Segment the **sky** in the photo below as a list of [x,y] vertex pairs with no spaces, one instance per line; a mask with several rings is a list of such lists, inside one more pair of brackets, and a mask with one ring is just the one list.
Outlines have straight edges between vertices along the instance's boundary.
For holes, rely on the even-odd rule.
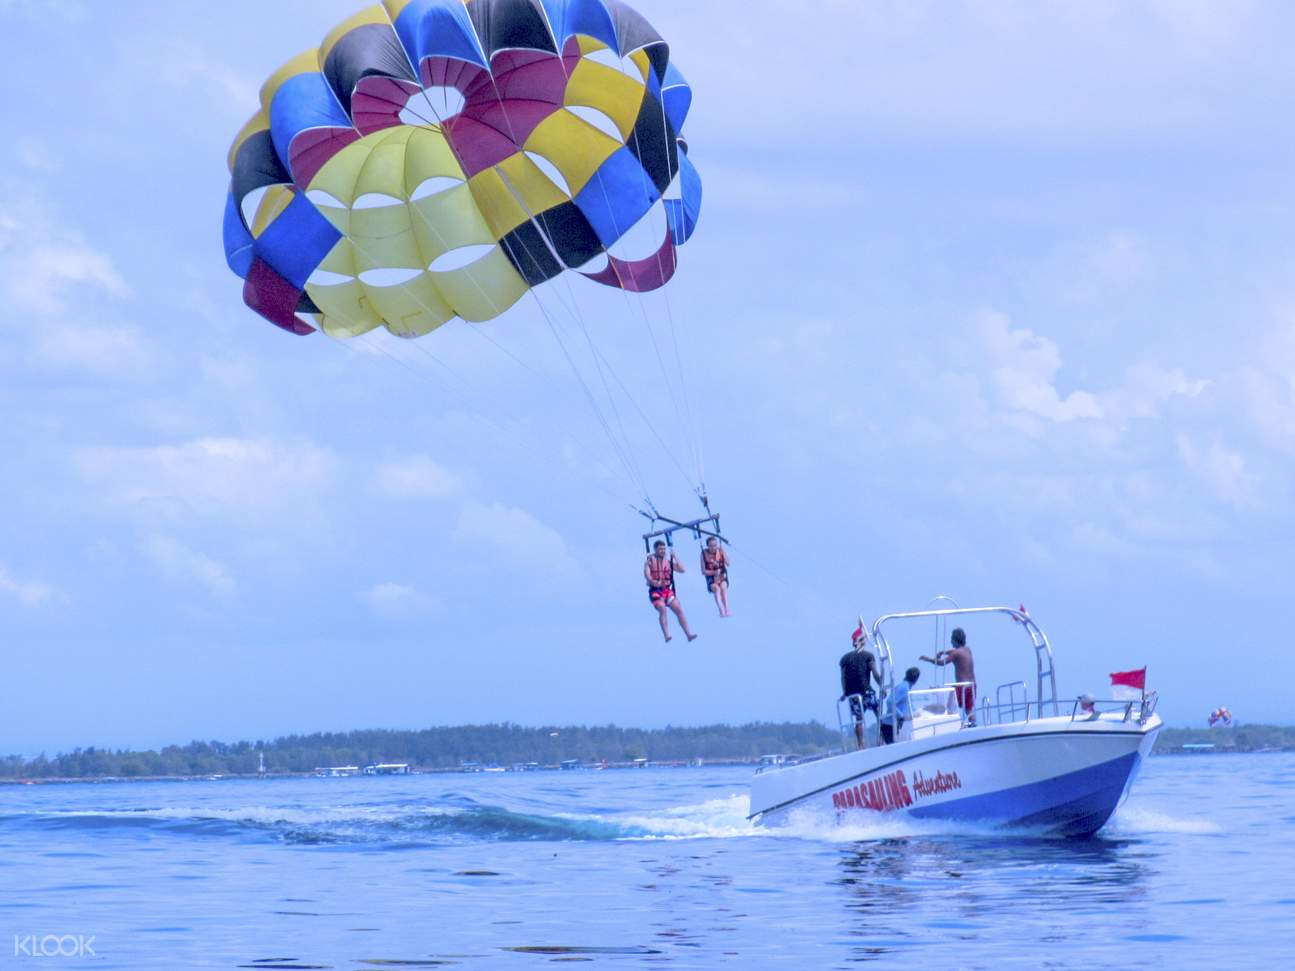
[[[220,244],[228,143],[254,109],[260,81],[359,7],[354,0],[192,5],[180,13],[152,4],[0,1],[0,51],[10,77],[0,128],[9,156],[0,170],[0,622],[6,671],[0,750],[19,753],[269,737],[307,731],[496,722],[653,726],[835,718],[838,664],[855,623],[950,596],[963,606],[1024,604],[1053,641],[1061,695],[1106,694],[1109,672],[1146,665],[1168,724],[1198,725],[1221,703],[1243,721],[1290,722],[1283,616],[1291,603],[1295,437],[1295,80],[1288,68],[1295,9],[1276,1],[821,2],[807,18],[771,2],[639,0],[695,91],[685,133],[705,190],[699,226],[666,290],[636,299],[579,279],[550,284],[481,330],[457,321],[415,343],[375,334],[349,343],[283,333],[245,308]],[[733,547],[732,618],[720,619],[698,576],[696,544],[682,537],[681,597],[700,639],[663,644],[643,586],[640,504],[548,325],[553,321],[579,355],[581,323],[624,387],[622,422],[652,500],[666,516],[699,515],[686,474],[698,465]],[[1034,658],[1018,627],[980,620],[966,624],[982,690],[1033,675]],[[894,641],[901,665],[934,646],[930,624]],[[692,423],[675,413],[681,374]],[[632,396],[670,450],[629,410]]]

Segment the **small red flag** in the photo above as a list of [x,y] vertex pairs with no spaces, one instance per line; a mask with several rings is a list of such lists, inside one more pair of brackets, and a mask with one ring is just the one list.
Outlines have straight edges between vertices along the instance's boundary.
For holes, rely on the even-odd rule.
[[1110,677],[1112,686],[1121,686],[1134,688],[1140,691],[1145,690],[1146,667],[1135,670],[1111,673]]

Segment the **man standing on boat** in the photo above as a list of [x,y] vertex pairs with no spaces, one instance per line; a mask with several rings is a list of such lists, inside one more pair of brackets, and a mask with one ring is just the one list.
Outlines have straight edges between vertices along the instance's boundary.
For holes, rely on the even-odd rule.
[[866,649],[867,635],[861,622],[852,635],[852,650],[840,659],[841,684],[842,690],[841,701],[848,697],[858,749],[866,748],[863,723],[864,711],[870,710],[876,715],[879,709],[876,693],[871,686],[874,678],[879,688],[883,686],[881,673],[875,656]]
[[880,730],[883,742],[887,745],[894,744],[898,738],[906,720],[911,719],[911,708],[909,696],[912,687],[920,677],[920,670],[914,666],[906,669],[905,678],[896,685],[893,697],[887,698],[887,710],[880,723]]
[[661,629],[666,642],[671,641],[667,612],[667,608],[674,612],[688,640],[693,641],[697,635],[691,632],[674,588],[674,573],[686,571],[672,551],[667,552],[667,544],[659,539],[654,545],[654,552],[648,556],[644,566],[644,577],[647,582],[651,605],[658,611]]
[[951,648],[938,652],[934,658],[922,655],[921,660],[941,666],[951,663],[954,667],[955,689],[959,706],[965,711],[968,725],[975,725],[975,678],[974,661],[971,649],[966,644],[966,636],[963,628],[955,628],[951,634]]

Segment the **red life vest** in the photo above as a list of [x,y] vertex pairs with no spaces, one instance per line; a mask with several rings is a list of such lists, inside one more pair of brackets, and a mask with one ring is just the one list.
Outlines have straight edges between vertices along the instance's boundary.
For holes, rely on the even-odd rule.
[[713,553],[708,549],[703,548],[702,554],[704,569],[709,571],[716,572],[719,577],[726,577],[727,571],[726,557],[722,548],[717,548]]
[[663,559],[658,557],[654,554],[649,556],[647,563],[649,574],[651,578],[651,586],[656,589],[673,589],[674,560],[671,552]]

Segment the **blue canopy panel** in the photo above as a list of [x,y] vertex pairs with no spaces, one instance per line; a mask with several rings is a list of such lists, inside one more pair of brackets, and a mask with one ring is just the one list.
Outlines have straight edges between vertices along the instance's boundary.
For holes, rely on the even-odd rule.
[[672,63],[668,65],[664,82],[662,86],[662,94],[666,114],[675,130],[681,130],[691,105],[692,99],[691,89],[681,72]]
[[613,51],[620,50],[614,21],[603,0],[541,0],[559,50],[564,49],[567,39],[577,35],[590,36],[600,41]]
[[412,0],[399,15],[395,23],[396,32],[412,65],[417,69],[425,58],[432,57],[443,57],[461,60],[486,68],[487,63],[463,0]]
[[256,258],[263,262],[299,291],[304,290],[306,281],[339,240],[342,235],[303,194],[296,194],[288,205],[253,242],[253,251]]
[[[321,143],[333,140],[328,130],[341,134],[349,141],[359,136],[324,75],[318,72],[306,72],[290,78],[281,85],[275,93],[269,109],[271,133],[276,153],[286,165],[296,184],[304,188],[324,161],[338,150],[332,146],[321,151],[311,151],[324,147]],[[314,137],[303,139],[301,144],[293,145],[306,132],[316,133]]]
[[242,278],[246,278],[252,262],[254,241],[244,222],[232,189],[228,192],[223,221],[223,240],[227,263],[232,271]]
[[675,243],[682,244],[690,238],[695,228],[699,215],[702,197],[702,186],[699,174],[690,161],[686,153],[679,152],[679,161],[680,199],[666,199],[665,205]]
[[593,228],[604,248],[609,248],[645,214],[661,196],[634,155],[628,148],[622,147],[607,158],[586,185],[575,197],[574,201]]

